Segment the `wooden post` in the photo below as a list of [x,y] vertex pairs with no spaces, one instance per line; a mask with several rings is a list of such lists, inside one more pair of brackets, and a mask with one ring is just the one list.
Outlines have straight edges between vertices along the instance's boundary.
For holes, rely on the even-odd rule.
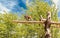
[[[44,25],[45,33],[45,38],[51,38],[50,27],[51,25],[51,21],[50,23],[51,19],[51,13],[49,11],[47,14],[47,17],[44,23],[45,27]],[[42,20],[43,20],[43,19],[42,18]]]
[[51,24],[50,20],[46,20],[44,23],[45,25],[44,30],[45,28],[45,38],[51,38],[50,28]]

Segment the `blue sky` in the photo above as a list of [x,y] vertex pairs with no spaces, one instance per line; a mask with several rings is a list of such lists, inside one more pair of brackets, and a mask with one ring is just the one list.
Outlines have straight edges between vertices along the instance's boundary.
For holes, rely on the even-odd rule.
[[[17,12],[23,13],[24,12],[23,9],[26,9],[26,0],[0,0],[0,13],[5,13],[2,11],[14,12],[12,13]],[[59,6],[60,2],[59,3],[60,0],[51,0],[56,4],[56,8],[58,8],[58,15],[60,18],[60,4]],[[51,4],[50,0],[46,0],[45,1],[50,3],[48,4]]]
[[5,13],[3,11],[16,12],[21,12],[23,8],[26,9],[26,0],[0,0],[0,13]]

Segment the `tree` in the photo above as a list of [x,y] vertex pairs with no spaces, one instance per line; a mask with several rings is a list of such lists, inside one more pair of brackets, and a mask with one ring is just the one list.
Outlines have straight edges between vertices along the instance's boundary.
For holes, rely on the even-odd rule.
[[[43,16],[43,18],[46,18],[46,15],[48,11],[50,11],[52,15],[51,15],[52,20],[54,20],[54,21],[58,21],[57,10],[54,5],[54,7],[51,7],[48,3],[44,2],[45,1],[35,0],[35,2],[31,2],[30,5],[27,4],[27,8],[28,8],[26,12],[27,15],[31,16],[33,18],[33,20],[39,20],[40,19],[40,15],[42,15]],[[30,36],[30,38],[34,37],[34,38],[41,38],[41,37],[44,37],[44,34],[45,32],[44,32],[44,28],[42,24],[23,24],[26,25],[27,28],[28,35],[26,36],[28,38],[28,36]],[[58,29],[54,30],[54,35],[52,31],[52,38],[56,38],[57,36],[55,36],[57,34],[57,31],[56,30]],[[51,30],[53,27],[51,27]],[[53,25],[52,25],[53,26]],[[55,29],[55,28],[54,29]],[[56,31],[56,32],[55,31]],[[35,35],[36,34],[36,35]]]
[[17,15],[14,14],[14,15],[10,13],[6,13],[4,14],[0,14],[0,38],[16,38],[14,37],[18,38],[14,35],[17,35],[13,33],[16,31],[14,30],[17,25],[17,24],[12,22],[12,20],[16,20],[18,18]]
[[[30,3],[32,4],[30,5],[27,4],[27,7],[26,14],[21,15],[23,16],[18,17],[18,15],[14,14],[14,15],[10,13],[0,14],[0,38],[44,38],[45,33],[44,28],[45,27],[41,24],[23,24],[19,23],[21,24],[17,23],[19,24],[12,22],[12,20],[18,20],[16,19],[21,20],[27,20],[23,17],[26,15],[27,15],[31,16],[33,20],[40,20],[40,17],[42,14],[43,18],[46,18],[46,15],[47,11],[51,11],[52,16],[51,14],[52,18],[51,16],[52,20],[57,21],[58,21],[57,12],[57,8],[56,10],[55,6],[52,7],[47,3],[41,0],[42,1],[38,0],[36,0]],[[59,31],[57,28],[51,27],[52,38],[58,38],[57,35],[59,36],[60,35],[56,33]],[[53,26],[53,25],[52,24],[52,26]],[[54,28],[54,29],[53,30],[53,28]],[[53,31],[53,32],[52,33],[52,31]]]

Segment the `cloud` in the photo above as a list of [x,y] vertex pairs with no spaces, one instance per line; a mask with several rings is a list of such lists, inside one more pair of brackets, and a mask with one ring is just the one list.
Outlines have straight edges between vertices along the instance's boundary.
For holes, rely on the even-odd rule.
[[56,6],[57,9],[58,7],[58,1],[60,0],[52,0]]
[[4,5],[0,3],[0,13],[2,13],[3,15],[4,11],[11,11],[9,9],[4,6]]
[[53,1],[60,12],[60,0],[53,0]]
[[56,4],[56,6],[59,0],[51,0]]
[[24,4],[26,4],[26,0],[0,0],[0,11],[2,14],[3,10],[5,10],[10,12],[14,12],[12,13],[16,12],[20,12],[22,9],[20,8],[22,8],[26,9],[26,5]]
[[16,1],[14,0],[0,0],[0,13],[4,13],[4,11],[8,11],[6,12],[13,11],[11,10],[15,5],[19,4],[17,2],[17,0]]
[[58,9],[58,17],[60,17],[60,0],[53,0],[53,1],[56,5],[56,6]]
[[60,0],[59,0],[57,4],[59,10],[60,12]]

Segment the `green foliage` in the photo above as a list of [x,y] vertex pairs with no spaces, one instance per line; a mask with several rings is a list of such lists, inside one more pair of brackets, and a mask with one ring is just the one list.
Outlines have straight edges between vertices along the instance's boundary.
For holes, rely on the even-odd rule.
[[[53,20],[53,21],[58,21],[58,16],[57,16],[57,9],[55,8],[55,6],[51,7],[49,4],[43,1],[40,1],[40,0],[35,0],[36,1],[31,3],[31,5],[27,5],[28,8],[28,10],[26,11],[26,14],[30,16],[33,18],[33,20],[39,20],[40,19],[40,15],[42,15],[43,16],[43,18],[46,18],[46,15],[49,10],[51,12],[51,20]],[[27,32],[29,32],[28,36],[27,37],[28,38],[28,37],[30,35],[31,37],[30,37],[31,38],[35,36],[35,34],[34,33],[37,33],[36,37],[35,38],[40,38],[43,37],[44,38],[44,33],[45,33],[44,28],[42,24],[31,24],[29,25],[29,24],[24,24],[25,25],[28,26]],[[57,30],[57,28],[51,27],[52,38],[57,38],[58,36],[57,36],[57,32],[59,32],[59,30]],[[29,31],[29,30],[31,30]],[[53,25],[52,26],[53,26]],[[31,33],[32,33],[32,34]],[[31,34],[31,35],[30,34]]]
[[[0,38],[11,38],[11,35],[13,34],[11,34],[14,29],[15,28],[17,24],[13,23],[12,20],[17,19],[17,15],[10,14],[4,13],[6,14],[0,14]],[[15,36],[14,35],[14,37],[15,37]]]
[[[4,13],[6,14],[0,14],[0,38],[42,38],[40,37],[44,38],[45,33],[43,24],[27,24],[15,23],[11,21],[13,20],[25,20],[24,15],[23,15],[19,17],[17,16],[19,15],[8,13]],[[58,21],[57,17],[58,19],[57,14],[57,10],[54,5],[54,7],[52,7],[47,3],[41,0],[42,1],[36,0],[33,2],[32,2],[30,6],[28,4],[27,6],[28,10],[27,8],[26,14],[30,16],[32,16],[33,20],[39,20],[40,19],[40,15],[42,15],[44,19],[45,17],[46,19],[46,15],[48,11],[52,11],[51,12],[52,16],[51,14],[52,18],[51,16],[52,20],[57,21]],[[51,27],[52,38],[59,38],[60,36],[60,34],[56,33],[60,31],[59,30],[58,28]],[[57,37],[57,35],[58,35],[58,36]]]

